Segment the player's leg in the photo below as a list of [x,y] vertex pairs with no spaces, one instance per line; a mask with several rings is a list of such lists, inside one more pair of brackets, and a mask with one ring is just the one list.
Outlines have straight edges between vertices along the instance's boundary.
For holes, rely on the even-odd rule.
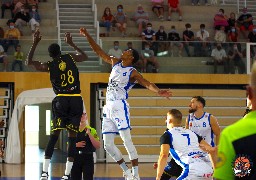
[[76,149],[76,142],[77,132],[78,132],[81,119],[83,112],[83,101],[81,97],[82,96],[73,96],[69,97],[64,97],[64,100],[62,97],[61,105],[69,108],[68,114],[67,117],[65,124],[68,131],[68,155],[67,159],[65,172],[63,177],[61,178],[64,179],[70,179],[70,173],[73,165]]
[[161,180],[165,180],[169,179],[173,177],[179,177],[181,175],[182,171],[183,170],[181,166],[177,164],[173,158],[172,158],[170,162],[168,163],[164,169],[163,175],[161,176]]
[[47,180],[48,178],[48,171],[50,163],[51,158],[53,154],[54,148],[55,145],[58,139],[60,132],[60,130],[55,130],[50,136],[50,138],[48,142],[47,146],[45,150],[45,156],[43,162],[43,168],[40,180]]
[[135,147],[133,143],[131,137],[130,130],[129,128],[124,130],[119,131],[120,135],[120,136],[122,139],[125,147],[129,156],[130,161],[131,159],[132,166],[132,170],[134,178],[135,179],[139,179],[138,166],[138,155]]

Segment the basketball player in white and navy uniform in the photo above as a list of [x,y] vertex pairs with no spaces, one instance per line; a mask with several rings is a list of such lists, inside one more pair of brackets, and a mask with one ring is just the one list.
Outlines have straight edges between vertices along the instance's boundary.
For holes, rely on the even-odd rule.
[[217,150],[211,146],[199,136],[192,131],[188,129],[182,128],[182,115],[180,111],[176,109],[171,109],[167,114],[167,119],[166,121],[168,130],[162,135],[160,141],[161,147],[161,151],[158,162],[157,176],[156,180],[160,179],[164,170],[165,165],[168,157],[168,153],[170,153],[176,163],[180,165],[183,169],[182,174],[176,179],[181,180],[201,180],[212,179],[213,169],[209,157],[200,149],[199,145],[203,147],[206,151],[212,154]]
[[[189,110],[189,115],[186,119],[186,125],[185,123],[186,128],[191,130],[200,136],[209,144],[213,147],[217,144],[218,144],[220,133],[220,128],[218,124],[217,119],[212,115],[204,111],[205,103],[206,105],[205,99],[200,96],[193,96],[189,105],[190,109]],[[173,159],[168,163],[168,164],[165,169],[163,174],[161,180],[166,180],[176,176],[181,173],[181,171],[177,164],[178,163],[175,163]],[[216,161],[216,156],[215,158],[213,154],[212,157],[212,164],[214,168]],[[216,139],[216,143],[215,144],[214,139]]]
[[[119,164],[123,171],[126,179],[139,180],[138,167],[138,155],[135,147],[132,141],[130,131],[130,120],[129,105],[126,100],[128,99],[128,93],[130,89],[134,86],[134,83],[138,83],[143,86],[161,96],[168,98],[171,96],[171,92],[168,90],[160,90],[155,84],[150,82],[142,77],[142,76],[136,69],[132,67],[133,59],[134,59],[133,55],[132,50],[129,49],[123,52],[120,60],[116,58],[105,53],[97,43],[93,39],[86,30],[85,28],[81,28],[80,33],[84,35],[87,39],[90,45],[97,55],[98,55],[106,62],[112,65],[112,70],[110,75],[107,89],[106,100],[106,104],[103,109],[102,133],[103,133],[104,148],[109,155]],[[120,151],[114,143],[114,139],[117,133],[121,138],[126,149],[132,164],[132,172],[127,166],[124,160]]]
[[[204,98],[200,96],[193,96],[191,100],[189,107],[190,107],[189,112],[190,113],[187,118],[186,121],[186,128],[191,130],[200,136],[209,144],[213,147],[217,145],[218,145],[220,134],[220,128],[217,120],[214,116],[209,113],[205,112],[204,109],[206,102]],[[213,157],[213,166],[215,166],[216,162],[216,157]]]

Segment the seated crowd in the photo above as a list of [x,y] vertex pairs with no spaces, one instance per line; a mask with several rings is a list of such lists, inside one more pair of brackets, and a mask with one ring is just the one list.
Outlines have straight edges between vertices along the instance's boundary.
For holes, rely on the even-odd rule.
[[[241,45],[240,41],[251,42],[256,42],[256,26],[253,25],[252,17],[247,8],[243,8],[241,15],[237,19],[234,12],[231,12],[229,18],[225,13],[224,9],[221,8],[213,17],[214,34],[210,34],[211,30],[203,22],[199,27],[199,31],[193,32],[192,29],[192,23],[186,23],[183,32],[179,32],[174,25],[170,26],[168,25],[171,29],[164,28],[165,23],[163,23],[158,27],[154,27],[153,21],[150,20],[150,12],[146,12],[141,4],[139,4],[130,20],[134,21],[138,29],[138,36],[134,37],[141,37],[141,48],[144,52],[147,45],[154,54],[154,60],[159,56],[169,55],[170,56],[175,56],[174,49],[177,47],[178,51],[175,55],[180,57],[184,56],[183,49],[185,49],[186,55],[189,57],[212,57],[212,64],[214,64],[214,73],[217,73],[217,67],[219,64],[224,65],[224,73],[235,73],[235,66],[237,67],[240,74],[245,73],[245,64],[243,59],[245,56],[245,50]],[[101,26],[107,28],[107,36],[111,36],[111,30],[119,29],[122,37],[126,37],[129,30],[127,26],[128,17],[127,14],[123,11],[125,7],[122,5],[117,5],[117,13],[112,15],[107,26],[102,23],[106,23],[105,18],[105,11],[102,17]],[[165,6],[163,0],[152,0],[152,13],[156,15],[161,22],[164,20],[164,10]],[[176,3],[177,6],[173,5],[171,1],[168,1],[168,16],[167,21],[171,20],[171,12],[175,11],[179,13],[179,21],[182,21],[182,15],[178,0]],[[146,72],[147,61],[148,62],[153,65],[157,73],[159,67],[156,60],[145,61],[143,55],[139,57],[142,61],[141,71]],[[256,56],[252,46],[251,51],[251,55]],[[193,1],[192,6],[199,3]],[[105,8],[110,12],[110,7]],[[207,1],[205,1],[205,5],[209,5]],[[119,14],[123,16],[121,19]]]
[[[14,60],[12,66],[12,71],[16,70],[15,69],[15,65],[18,64],[20,68],[20,71],[23,71],[22,61],[24,60],[23,54],[21,51],[21,46],[19,45],[21,36],[26,35],[31,35],[39,28],[41,19],[40,15],[38,11],[39,4],[40,0],[2,0],[1,8],[2,12],[1,17],[5,20],[5,13],[6,9],[10,9],[11,18],[6,20],[6,26],[2,27],[0,25],[0,52],[1,54],[0,59],[0,63],[3,63],[4,71],[7,71],[8,63],[8,57],[7,59],[8,50],[11,45],[14,46],[15,51],[14,54]],[[25,28],[30,28],[31,33],[27,34],[23,33]],[[46,0],[42,1],[46,3]]]

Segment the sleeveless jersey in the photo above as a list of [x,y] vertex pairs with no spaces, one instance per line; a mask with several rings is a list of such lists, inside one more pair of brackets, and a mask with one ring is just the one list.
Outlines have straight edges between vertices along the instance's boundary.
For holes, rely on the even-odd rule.
[[213,147],[215,146],[214,141],[214,136],[210,123],[210,118],[211,114],[204,112],[203,116],[199,118],[196,118],[194,115],[194,113],[189,114],[188,117],[188,125],[190,130],[191,130],[200,136],[209,144]]
[[205,158],[205,154],[199,147],[199,142],[197,135],[192,131],[188,129],[184,129],[183,127],[175,127],[170,130],[166,131],[170,136],[170,152],[172,156],[179,165],[186,168],[187,165],[197,161],[199,161]]
[[81,91],[80,88],[79,73],[75,61],[70,54],[65,54],[67,55],[61,55],[59,59],[56,59],[52,61],[48,61],[47,63],[48,67],[48,71],[50,72],[50,80],[52,84],[53,89],[56,95],[57,94],[80,94]]
[[121,61],[117,62],[112,68],[111,74],[110,75],[107,89],[106,98],[107,101],[126,100],[128,97],[128,93],[131,88],[135,85],[134,83],[130,83],[130,76],[134,68],[130,66],[126,67],[123,67]]

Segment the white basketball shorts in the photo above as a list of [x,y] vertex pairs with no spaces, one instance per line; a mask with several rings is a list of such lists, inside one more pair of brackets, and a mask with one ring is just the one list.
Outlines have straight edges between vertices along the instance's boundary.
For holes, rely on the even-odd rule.
[[130,120],[129,105],[126,100],[118,100],[116,101],[107,101],[106,105],[103,108],[103,113],[102,132],[103,134],[110,133],[114,133],[118,134],[118,131],[128,129],[126,128],[130,128],[131,130],[130,124]]

